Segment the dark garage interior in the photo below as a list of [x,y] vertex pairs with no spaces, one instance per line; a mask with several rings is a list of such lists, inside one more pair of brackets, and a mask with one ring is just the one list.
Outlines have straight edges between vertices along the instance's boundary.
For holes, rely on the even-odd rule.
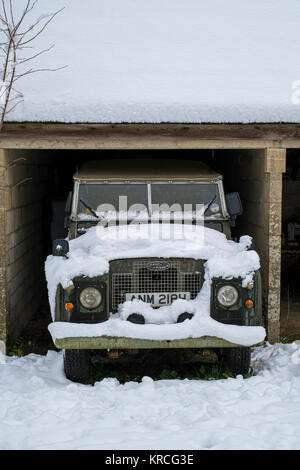
[[[278,328],[280,271],[278,263],[280,259],[280,248],[282,244],[282,311],[281,331],[290,338],[299,328],[299,292],[295,280],[298,276],[299,244],[297,240],[287,240],[288,228],[292,223],[297,239],[299,215],[298,185],[299,181],[299,165],[298,150],[294,149],[287,152],[287,170],[282,180],[281,167],[266,167],[266,149],[224,149],[120,150],[46,150],[6,150],[4,154],[3,173],[6,181],[3,192],[6,221],[1,235],[5,241],[3,255],[1,259],[6,271],[6,287],[0,323],[2,335],[10,345],[23,334],[24,328],[31,328],[28,323],[32,317],[45,318],[44,331],[50,319],[44,271],[44,260],[51,251],[52,239],[66,236],[67,232],[64,226],[64,207],[67,196],[72,187],[72,176],[84,162],[96,159],[144,158],[153,159],[153,164],[159,166],[161,159],[200,160],[224,176],[225,193],[236,191],[240,194],[244,211],[233,231],[234,238],[246,234],[253,236],[255,246],[261,258],[265,322],[266,328],[271,317],[274,325],[276,338]],[[281,198],[281,187],[283,183],[283,202]],[[273,309],[270,317],[270,300]],[[280,158],[286,154],[283,150]]]
[[300,289],[299,285],[300,273],[300,149],[287,150],[286,173],[283,174],[282,224],[282,256],[281,301],[282,329],[288,340],[297,339],[300,325]]
[[104,150],[100,151],[70,150],[41,151],[37,150],[25,151],[19,150],[9,151],[10,161],[8,166],[9,180],[11,187],[10,213],[16,221],[13,226],[7,229],[9,240],[8,278],[9,308],[8,334],[11,343],[21,336],[31,317],[39,318],[39,314],[45,317],[44,326],[50,319],[43,266],[46,256],[51,253],[52,239],[64,237],[68,234],[64,226],[64,206],[69,192],[72,188],[72,176],[84,162],[95,159],[144,158],[153,158],[153,165],[158,165],[161,159],[200,160],[224,176],[225,192],[239,191],[242,200],[244,211],[232,233],[236,237],[246,234],[253,236],[256,248],[260,255],[263,268],[266,238],[264,226],[265,209],[264,198],[265,184],[264,161],[264,152],[259,150],[208,150],[136,150],[124,151]]

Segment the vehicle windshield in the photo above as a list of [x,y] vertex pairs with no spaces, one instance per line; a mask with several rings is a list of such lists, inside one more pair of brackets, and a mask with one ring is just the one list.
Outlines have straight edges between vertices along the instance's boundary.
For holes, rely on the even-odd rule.
[[[133,183],[127,184],[112,184],[80,184],[79,189],[78,204],[77,213],[81,219],[85,219],[88,216],[94,216],[93,211],[98,217],[111,212],[122,213],[134,211],[134,215],[139,210],[148,214],[148,207],[147,184],[137,184]],[[89,205],[90,209],[85,206]]]
[[216,183],[152,183],[147,185],[146,183],[112,183],[108,184],[96,183],[91,183],[87,184],[80,184],[78,196],[77,214],[80,219],[94,218],[113,213],[119,216],[126,213],[130,217],[134,217],[138,214],[144,214],[149,218],[149,207],[152,214],[159,212],[169,211],[172,213],[179,213],[194,214],[201,209],[206,218],[218,218],[222,217],[222,212],[219,188]]
[[211,216],[220,217],[222,214],[220,198],[218,185],[214,183],[173,183],[169,184],[161,183],[152,183],[151,188],[152,212],[156,212],[158,207],[164,205],[173,208],[172,212],[178,212],[183,211],[187,213],[194,213],[199,210],[197,205],[204,205],[203,210],[206,217]]

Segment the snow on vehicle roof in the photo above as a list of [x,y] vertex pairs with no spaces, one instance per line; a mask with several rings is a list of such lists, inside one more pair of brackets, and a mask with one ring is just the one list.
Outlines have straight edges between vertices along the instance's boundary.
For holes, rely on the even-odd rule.
[[[55,43],[55,47],[46,54],[36,58],[34,68],[55,68],[67,65],[68,67],[58,71],[33,74],[18,80],[18,89],[24,93],[24,103],[7,116],[8,121],[25,121],[91,123],[159,123],[163,122],[200,123],[300,122],[300,105],[293,104],[292,97],[297,91],[297,82],[300,78],[300,63],[298,59],[300,48],[300,1],[291,0],[287,3],[280,0],[213,0],[209,1],[187,0],[116,0],[112,2],[101,0],[89,0],[87,8],[81,0],[51,0],[40,0],[34,10],[34,18],[64,6],[66,7],[45,30],[36,43],[37,51],[44,49]],[[24,0],[20,0],[15,8],[21,10]]]
[[105,160],[96,160],[85,163],[74,176],[74,179],[80,181],[89,181],[106,180],[119,181],[138,180],[142,181],[163,180],[167,181],[171,180],[190,181],[196,180],[215,181],[222,179],[222,176],[200,161],[165,159],[154,160],[148,159],[133,159],[127,159]]

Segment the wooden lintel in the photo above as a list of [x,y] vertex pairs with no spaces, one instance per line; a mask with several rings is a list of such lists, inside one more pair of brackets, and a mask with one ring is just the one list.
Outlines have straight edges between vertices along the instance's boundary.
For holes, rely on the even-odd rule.
[[300,124],[73,124],[51,123],[6,123],[0,135],[0,148],[21,149],[152,149],[205,149],[209,148],[218,149],[285,148],[300,148]]

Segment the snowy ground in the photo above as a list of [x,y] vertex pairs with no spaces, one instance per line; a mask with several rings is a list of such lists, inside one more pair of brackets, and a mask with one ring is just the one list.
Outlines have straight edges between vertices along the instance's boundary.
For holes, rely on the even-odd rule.
[[247,449],[300,449],[300,344],[277,344],[272,346],[256,348],[253,353],[253,364],[256,375],[248,379],[238,378],[215,381],[173,380],[154,381],[146,376],[141,383],[130,382],[122,385],[115,379],[106,379],[91,386],[75,384],[67,380],[62,373],[62,353],[49,352],[47,357],[32,355],[21,358],[8,358],[5,364],[0,365],[0,449]]

